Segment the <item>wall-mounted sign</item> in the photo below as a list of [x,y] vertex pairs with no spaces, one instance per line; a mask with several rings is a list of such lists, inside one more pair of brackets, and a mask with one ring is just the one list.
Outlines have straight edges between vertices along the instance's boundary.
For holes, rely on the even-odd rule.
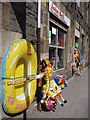
[[53,4],[50,0],[49,3],[49,11],[54,15],[68,26],[70,26],[70,19],[59,9],[54,5],[56,4]]
[[52,27],[52,34],[56,35],[56,28]]
[[75,37],[76,35],[79,39],[80,37],[80,33],[76,28],[75,31]]

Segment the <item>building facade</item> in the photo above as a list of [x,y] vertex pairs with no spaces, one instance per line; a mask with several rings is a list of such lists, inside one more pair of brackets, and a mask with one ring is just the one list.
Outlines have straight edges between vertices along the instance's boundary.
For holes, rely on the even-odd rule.
[[[53,77],[57,74],[61,74],[65,72],[68,76],[67,78],[69,78],[72,74],[72,64],[74,61],[74,49],[76,41],[79,45],[79,48],[84,58],[84,66],[88,66],[88,61],[89,41],[89,27],[90,29],[89,22],[89,11],[90,7],[88,2],[75,3],[71,3],[63,2],[62,3],[49,1],[50,2],[42,2],[41,7],[41,23],[40,42],[40,57],[41,61],[44,58],[49,59],[53,67],[53,72],[52,77]],[[28,3],[19,3],[15,5],[16,4],[6,3],[0,3],[0,9],[2,9],[2,27],[0,27],[0,29],[2,32],[2,36],[0,39],[0,48],[1,52],[0,55],[0,59],[2,60],[6,49],[11,41],[18,37],[22,37],[26,38],[27,41],[33,41],[33,45],[35,46],[36,52],[37,50],[37,44],[38,40],[37,38],[38,34],[37,30],[38,14],[38,3],[34,2],[29,2],[31,3],[26,2]],[[21,11],[18,10],[22,9],[21,10]]]
[[87,66],[88,64],[88,58],[89,44],[88,27],[89,15],[88,13],[90,8],[89,7],[89,3],[84,3],[82,2],[78,4],[79,3],[68,3],[64,2],[62,3],[58,2],[54,3],[51,1],[48,2],[50,3],[46,3],[46,6],[42,6],[42,13],[41,32],[41,42],[42,46],[41,51],[41,59],[46,56],[50,61],[53,67],[53,76],[55,76],[57,74],[61,74],[64,72],[66,73],[68,77],[70,77],[72,73],[72,64],[74,61],[74,49],[76,41],[79,45],[79,48],[81,52],[84,59],[84,66]]

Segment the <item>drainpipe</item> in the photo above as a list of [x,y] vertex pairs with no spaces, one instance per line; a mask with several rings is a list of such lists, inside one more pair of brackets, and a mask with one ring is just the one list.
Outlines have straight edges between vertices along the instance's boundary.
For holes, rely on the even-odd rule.
[[38,0],[38,41],[37,45],[38,57],[38,65],[40,65],[40,37],[41,29],[40,25],[41,21],[40,23],[41,19],[41,0]]

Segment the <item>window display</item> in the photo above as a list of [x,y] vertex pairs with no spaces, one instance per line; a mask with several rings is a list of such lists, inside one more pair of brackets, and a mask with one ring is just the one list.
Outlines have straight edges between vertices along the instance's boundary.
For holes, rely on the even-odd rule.
[[58,38],[57,45],[61,47],[64,47],[64,34],[59,28],[58,31]]
[[55,70],[55,48],[51,47],[49,49],[49,59],[52,66],[53,70]]
[[55,41],[56,37],[56,28],[54,26],[53,28],[51,24],[49,32],[49,45],[56,45],[56,39]]
[[57,54],[57,69],[63,68],[64,66],[63,67],[64,63],[63,65],[64,60],[63,56],[64,50],[60,49],[58,49]]
[[59,28],[50,22],[49,37],[49,58],[50,62],[53,67],[53,70],[64,68],[64,55],[65,49],[64,51],[65,47],[65,35],[64,31],[63,31]]
[[55,45],[55,35],[52,34],[51,39],[51,44],[54,45]]

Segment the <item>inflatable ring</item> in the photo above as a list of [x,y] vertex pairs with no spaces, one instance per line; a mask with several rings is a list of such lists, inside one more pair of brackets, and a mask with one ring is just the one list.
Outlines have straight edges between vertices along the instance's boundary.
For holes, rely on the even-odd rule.
[[37,84],[36,80],[31,80],[33,81],[27,80],[29,81],[21,82],[16,84],[8,85],[7,82],[12,80],[13,78],[13,82],[14,84],[14,79],[17,78],[19,78],[15,80],[22,80],[23,77],[32,75],[33,74],[37,72],[37,56],[34,48],[30,42],[28,42],[24,39],[19,39],[15,40],[11,43],[6,51],[2,62],[1,73],[1,94],[2,106],[5,113],[9,114],[14,115],[18,113],[20,113],[27,109],[29,106],[33,101],[35,96],[36,90],[36,84]]

